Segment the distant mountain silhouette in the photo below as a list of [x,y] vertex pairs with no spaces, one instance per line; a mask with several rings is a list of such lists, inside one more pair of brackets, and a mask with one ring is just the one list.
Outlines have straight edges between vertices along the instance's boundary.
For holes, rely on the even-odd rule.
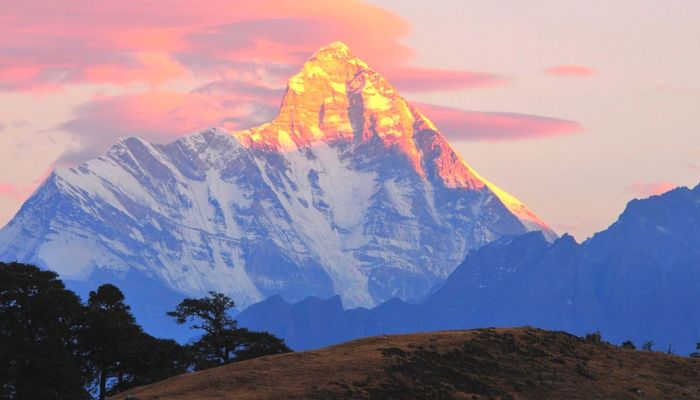
[[392,300],[374,308],[343,311],[339,299],[310,299],[291,305],[277,297],[252,306],[238,317],[242,324],[257,329],[267,329],[285,338],[291,346],[300,349],[314,348],[354,338],[381,334],[481,327],[531,325],[547,329],[557,329],[579,334],[600,330],[607,341],[618,342],[629,339],[639,344],[650,339],[665,350],[670,345],[678,352],[690,352],[700,339],[700,185],[694,189],[679,188],[658,196],[631,201],[614,225],[579,245],[567,234],[550,244],[539,232],[501,239],[478,250],[470,251],[463,263],[421,304],[409,304],[399,300]]

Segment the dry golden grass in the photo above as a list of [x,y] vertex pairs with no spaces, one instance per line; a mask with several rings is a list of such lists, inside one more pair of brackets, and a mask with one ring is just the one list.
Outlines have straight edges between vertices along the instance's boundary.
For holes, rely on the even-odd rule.
[[113,397],[120,400],[289,399],[700,399],[700,360],[650,352],[630,351],[606,344],[589,343],[565,333],[526,328],[511,329],[485,329],[466,331],[452,331],[366,338],[319,350],[266,357],[176,377],[151,385],[130,390]]

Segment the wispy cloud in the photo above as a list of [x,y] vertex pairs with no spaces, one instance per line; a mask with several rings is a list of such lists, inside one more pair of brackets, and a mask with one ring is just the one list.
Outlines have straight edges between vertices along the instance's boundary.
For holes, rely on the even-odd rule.
[[450,139],[456,141],[500,141],[534,139],[566,135],[582,131],[581,126],[577,122],[555,118],[534,115],[514,113],[466,111],[459,109],[422,103],[413,103]]
[[0,196],[7,197],[18,200],[22,200],[26,199],[28,195],[32,192],[34,188],[27,186],[14,184],[5,182],[6,183],[0,183]]
[[597,71],[593,68],[581,65],[560,65],[547,68],[543,71],[547,74],[555,76],[565,76],[584,77],[588,77],[596,75]]
[[427,68],[405,67],[381,71],[389,80],[393,84],[400,90],[404,92],[423,92],[446,91],[469,89],[501,85],[509,81],[508,78],[494,74],[479,72]]
[[[138,135],[155,142],[171,141],[174,137],[211,125],[221,125],[230,129],[243,129],[274,118],[286,80],[310,54],[322,46],[336,40],[345,41],[355,53],[388,78],[401,91],[417,93],[471,89],[506,84],[509,78],[494,73],[417,67],[408,64],[413,51],[402,42],[410,33],[410,26],[403,18],[379,7],[356,1],[331,2],[319,0],[277,1],[215,0],[205,3],[194,0],[170,0],[167,6],[147,0],[135,0],[126,7],[120,0],[104,0],[94,7],[87,7],[73,0],[28,0],[14,3],[0,2],[0,15],[4,16],[0,39],[0,91],[41,91],[61,89],[67,85],[114,85],[122,89],[79,106],[72,117],[56,127],[73,135],[79,146],[62,157],[61,162],[78,162],[101,153],[120,136]],[[557,136],[581,130],[576,122],[524,114],[475,112],[425,105],[423,109],[452,140],[513,140]],[[188,87],[202,85],[192,91]]]
[[20,184],[9,182],[0,182],[0,197],[5,197],[17,200],[24,200],[42,183],[43,183],[53,170],[53,167],[50,167],[39,176],[28,184]]
[[264,71],[267,79],[286,76],[319,47],[336,40],[346,41],[353,51],[390,78],[400,89],[415,92],[456,90],[502,84],[508,79],[491,73],[414,67],[406,65],[413,51],[401,42],[411,31],[404,19],[384,9],[358,1],[329,2],[320,0],[276,1],[213,0],[205,4],[192,0],[171,0],[165,7],[146,0],[131,1],[128,8],[118,0],[102,0],[98,6],[87,7],[73,0],[54,0],[50,5],[40,0],[27,0],[20,3],[0,2],[0,15],[6,16],[0,34],[0,90],[56,90],[65,85],[92,84],[128,85],[139,84],[154,86],[195,75],[209,79],[260,79],[259,72]]
[[661,181],[656,181],[654,182],[634,182],[628,186],[623,190],[623,193],[637,196],[641,197],[645,197],[662,194],[677,187],[677,185],[671,182]]
[[164,91],[153,91],[100,98],[79,107],[75,112],[75,117],[57,128],[71,133],[80,144],[79,148],[70,151],[62,156],[59,161],[74,164],[102,153],[120,137],[129,136],[139,136],[152,142],[161,143],[172,141],[176,137],[210,126],[220,126],[233,130],[238,130],[256,126],[273,118],[276,113],[283,90],[257,85],[247,82],[228,80],[210,82],[190,92]]
[[317,48],[334,40],[344,40],[371,63],[378,65],[399,65],[408,59],[412,51],[400,42],[411,30],[402,18],[381,8],[357,1],[329,2],[314,0],[299,0],[294,2],[227,0],[217,0],[203,3],[195,0],[170,0],[166,6],[143,0],[132,1],[127,8],[122,1],[106,0],[89,7],[72,0],[55,0],[49,4],[40,0],[28,0],[16,3],[0,2],[0,15],[4,16],[0,39],[0,90],[43,90],[59,88],[66,84],[101,83],[120,85],[135,83],[155,85],[193,73],[226,73],[229,66],[236,73],[237,67],[243,60],[254,63],[298,64]]

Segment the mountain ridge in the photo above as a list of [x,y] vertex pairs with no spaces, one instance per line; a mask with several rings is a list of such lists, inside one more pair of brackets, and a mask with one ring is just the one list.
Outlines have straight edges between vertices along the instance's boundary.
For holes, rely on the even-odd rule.
[[[309,349],[366,336],[450,329],[467,329],[488,326],[514,326],[529,325],[579,334],[600,331],[607,340],[618,343],[629,339],[639,344],[649,340],[682,353],[692,352],[700,337],[700,299],[696,286],[700,272],[700,184],[693,189],[679,188],[658,196],[632,201],[610,227],[580,244],[567,234],[550,243],[538,232],[502,238],[468,253],[461,265],[423,301],[415,305],[395,299],[371,309],[338,310],[333,300],[316,300],[300,306],[285,301],[251,306],[237,317],[241,324],[254,329],[266,329],[285,339],[292,348]],[[334,324],[322,328],[314,327],[324,320],[333,320]],[[296,317],[303,308],[304,318]]]
[[134,267],[184,295],[199,295],[213,289],[229,294],[243,307],[278,293],[296,301],[310,295],[325,297],[339,293],[345,307],[372,306],[395,296],[411,301],[424,295],[460,263],[467,251],[504,236],[542,229],[550,239],[557,235],[518,200],[481,177],[457,154],[433,124],[404,100],[384,78],[350,53],[348,47],[338,43],[319,49],[289,81],[278,116],[270,123],[241,132],[227,132],[216,128],[176,139],[170,144],[152,144],[136,137],[122,138],[103,155],[73,168],[58,168],[25,204],[9,224],[0,231],[0,260],[31,262],[58,271],[64,279],[86,280],[94,270],[108,270],[118,279]]
[[[335,42],[320,49],[305,63],[300,72],[290,78],[278,115],[272,122],[256,128],[232,133],[246,146],[281,148],[290,151],[323,140],[351,141],[355,140],[368,141],[377,138],[388,146],[395,145],[401,147],[418,174],[425,178],[427,173],[419,155],[419,151],[413,140],[416,132],[426,131],[439,132],[438,128],[415,107],[401,97],[390,83],[378,73],[352,54],[348,46],[341,42]],[[435,173],[448,188],[482,189],[485,185],[515,214],[530,228],[543,230],[552,239],[557,235],[538,217],[517,199],[478,174],[451,147],[442,134],[427,139],[433,141],[432,148],[436,154],[429,161],[436,165]],[[342,110],[353,104],[363,104],[362,110],[370,110],[369,115],[350,115],[349,108],[347,117],[331,112],[338,109]],[[321,81],[310,89],[306,88],[308,81],[315,83]],[[307,101],[307,92],[313,93],[312,101]],[[289,123],[293,129],[288,133]],[[363,135],[358,138],[358,131]],[[404,117],[396,119],[396,115]]]

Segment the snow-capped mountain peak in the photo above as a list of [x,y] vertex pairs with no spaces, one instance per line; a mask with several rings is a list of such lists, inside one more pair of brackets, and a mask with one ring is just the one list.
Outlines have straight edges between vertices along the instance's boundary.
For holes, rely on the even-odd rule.
[[214,289],[228,293],[243,306],[277,293],[293,300],[312,295],[325,297],[338,293],[346,306],[368,306],[395,297],[411,300],[422,297],[461,262],[466,252],[503,236],[541,229],[551,238],[555,234],[516,198],[481,177],[457,154],[434,124],[399,95],[387,80],[351,53],[347,46],[338,41],[317,51],[290,80],[275,120],[250,130],[229,133],[215,128],[181,138],[167,145],[154,145],[137,138],[122,139],[105,154],[78,167],[56,171],[27,202],[15,218],[0,233],[0,259],[26,261],[53,268],[68,278],[87,279],[102,270],[122,276],[133,268],[182,293],[195,294]]
[[336,42],[319,50],[306,62],[298,73],[290,78],[278,115],[272,123],[247,131],[235,133],[247,145],[267,146],[288,149],[291,144],[301,147],[307,146],[317,141],[354,140],[368,141],[375,137],[411,135],[414,119],[408,106],[385,79],[352,54],[345,44]]
[[[299,73],[290,78],[278,115],[270,124],[234,134],[248,146],[258,146],[291,151],[310,146],[317,141],[333,142],[337,141],[365,143],[378,138],[385,146],[399,148],[418,174],[426,178],[423,157],[427,155],[436,173],[446,187],[480,190],[486,186],[516,215],[531,229],[543,230],[549,238],[557,237],[545,223],[516,198],[485,179],[475,172],[449,144],[432,122],[418,110],[405,101],[388,81],[364,62],[353,55],[347,45],[341,42],[334,42],[316,52],[303,66]],[[430,132],[423,140],[427,144],[424,154],[417,146],[415,133]]]

